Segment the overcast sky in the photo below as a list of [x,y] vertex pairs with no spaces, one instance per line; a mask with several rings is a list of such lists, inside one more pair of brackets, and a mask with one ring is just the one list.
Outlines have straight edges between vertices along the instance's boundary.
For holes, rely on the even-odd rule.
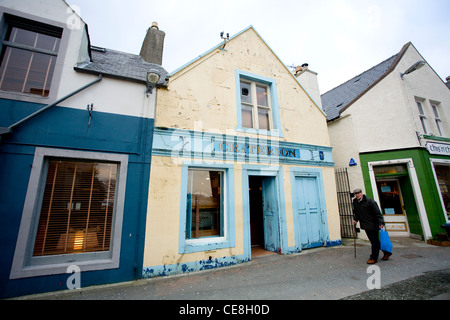
[[221,42],[220,31],[234,35],[252,25],[286,66],[308,63],[311,70],[318,72],[320,91],[324,93],[329,90],[399,52],[404,44],[411,41],[418,50],[444,81],[450,74],[450,0],[224,0],[66,0],[81,16],[88,25],[92,45],[138,54],[147,30],[153,21],[158,22],[160,30],[166,32],[163,59],[163,67],[170,73]]

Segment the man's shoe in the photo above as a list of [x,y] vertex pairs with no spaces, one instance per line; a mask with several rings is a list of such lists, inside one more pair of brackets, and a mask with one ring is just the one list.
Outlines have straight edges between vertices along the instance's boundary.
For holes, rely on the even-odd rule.
[[389,257],[393,254],[391,253],[387,252],[389,253],[385,253],[382,259],[383,260],[385,261],[389,259]]
[[369,259],[367,262],[367,264],[374,264],[378,261],[371,259]]

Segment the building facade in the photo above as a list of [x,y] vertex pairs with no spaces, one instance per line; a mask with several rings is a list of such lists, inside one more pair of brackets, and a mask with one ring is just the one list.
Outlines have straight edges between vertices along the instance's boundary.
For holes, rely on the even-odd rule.
[[143,277],[152,277],[219,267],[251,260],[257,249],[285,254],[297,252],[310,247],[337,245],[341,243],[333,164],[325,115],[312,98],[251,25],[212,49],[170,74],[169,87],[158,91],[146,227]]
[[[142,57],[91,46],[85,22],[63,0],[29,1],[5,1],[0,5],[0,27],[2,38],[0,77],[0,212],[2,223],[0,227],[0,294],[1,298],[70,288],[132,280],[141,277],[147,203],[156,96],[154,86],[164,85],[166,73],[160,65],[146,61]],[[161,76],[154,84],[147,81],[147,74]]]
[[400,52],[370,69],[322,95],[323,108],[327,115],[328,125],[336,168],[348,168],[351,189],[359,187],[378,202],[384,215],[387,229],[394,236],[410,236],[426,240],[443,231],[440,226],[449,221],[450,151],[450,91],[443,81],[421,55],[412,43],[406,43]]

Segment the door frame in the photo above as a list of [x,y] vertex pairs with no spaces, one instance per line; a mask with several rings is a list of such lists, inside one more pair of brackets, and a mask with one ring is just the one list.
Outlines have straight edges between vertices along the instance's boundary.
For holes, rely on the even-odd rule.
[[409,178],[412,186],[413,191],[416,204],[419,214],[419,218],[421,225],[425,241],[428,239],[432,238],[432,235],[423,199],[418,179],[413,160],[414,159],[410,158],[405,159],[396,159],[380,161],[367,162],[370,182],[373,194],[373,199],[380,205],[379,197],[376,182],[375,174],[373,168],[374,166],[378,166],[398,164],[406,164],[408,171]]
[[[383,178],[376,179],[376,182],[396,182],[399,192],[400,201],[402,212],[401,216],[397,214],[393,215],[383,213],[383,209],[380,200],[379,204],[380,210],[383,216],[386,225],[385,229],[393,236],[410,237],[411,231],[409,226],[407,213],[405,209],[403,193],[402,192],[400,181],[398,177],[387,177]],[[405,225],[406,231],[402,231],[392,230],[388,228],[387,224],[402,224],[403,222]],[[405,221],[396,221],[399,216],[403,217]],[[377,192],[378,190],[378,184],[377,186]]]
[[278,166],[243,165],[242,170],[243,192],[242,190],[243,214],[243,229],[244,257],[251,261],[251,248],[250,225],[250,208],[249,185],[249,176],[253,176],[274,177],[275,181],[278,215],[278,225],[279,241],[278,243],[279,247],[277,251],[282,254],[287,254],[287,237],[286,216],[284,196],[283,176],[282,167]]
[[321,222],[322,222],[323,245],[325,246],[329,240],[329,233],[327,213],[322,172],[322,169],[304,168],[291,168],[291,187],[292,197],[293,215],[296,247],[298,251],[302,251],[301,236],[300,238],[299,223],[298,218],[296,213],[298,210],[298,203],[293,200],[297,198],[296,182],[296,178],[315,178],[316,182],[318,201],[320,205]]

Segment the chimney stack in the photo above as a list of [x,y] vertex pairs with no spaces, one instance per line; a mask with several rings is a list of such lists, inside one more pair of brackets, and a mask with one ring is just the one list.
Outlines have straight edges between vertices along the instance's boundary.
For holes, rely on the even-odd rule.
[[165,33],[159,30],[157,22],[153,22],[151,28],[147,29],[147,33],[141,48],[140,55],[145,61],[159,65],[162,65],[163,48],[164,44]]

